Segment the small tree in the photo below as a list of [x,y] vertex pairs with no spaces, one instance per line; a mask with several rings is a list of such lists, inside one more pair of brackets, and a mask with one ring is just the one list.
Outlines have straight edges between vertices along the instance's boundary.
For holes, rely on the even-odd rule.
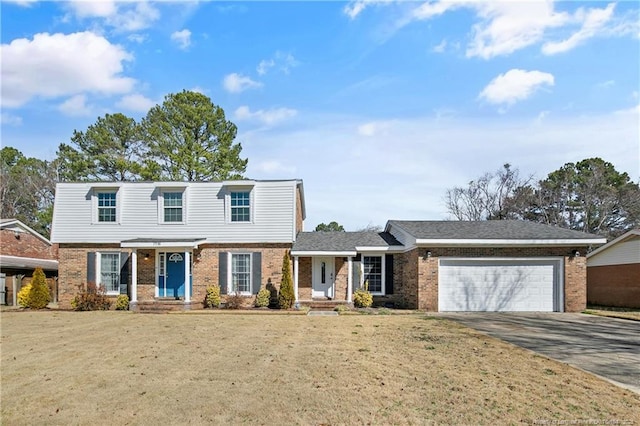
[[28,294],[27,306],[32,309],[42,309],[46,307],[50,300],[50,295],[48,286],[46,280],[46,276],[41,268],[36,268],[31,281],[31,287]]
[[280,288],[279,299],[279,307],[282,309],[290,309],[293,305],[295,298],[291,273],[290,263],[288,250],[284,255],[283,259],[282,274],[282,280]]

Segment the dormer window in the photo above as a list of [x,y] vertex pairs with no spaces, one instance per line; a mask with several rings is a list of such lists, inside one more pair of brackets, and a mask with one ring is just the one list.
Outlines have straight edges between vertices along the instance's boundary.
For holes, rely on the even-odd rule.
[[111,191],[107,192],[97,192],[98,214],[98,222],[116,222],[116,191]]
[[230,216],[231,222],[251,222],[251,210],[250,191],[230,191]]
[[164,218],[164,222],[176,222],[180,223],[183,222],[183,192],[165,192],[163,197],[164,203],[163,210]]

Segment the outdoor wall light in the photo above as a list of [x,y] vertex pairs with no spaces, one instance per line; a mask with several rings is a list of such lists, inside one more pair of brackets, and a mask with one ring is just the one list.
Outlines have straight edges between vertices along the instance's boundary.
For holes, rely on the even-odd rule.
[[580,257],[580,252],[577,250],[573,250],[572,252],[572,256],[575,257]]
[[432,256],[432,252],[429,250],[427,251],[426,252],[423,258],[425,260],[426,260]]
[[148,261],[150,257],[148,253],[145,253],[144,260],[147,261]]

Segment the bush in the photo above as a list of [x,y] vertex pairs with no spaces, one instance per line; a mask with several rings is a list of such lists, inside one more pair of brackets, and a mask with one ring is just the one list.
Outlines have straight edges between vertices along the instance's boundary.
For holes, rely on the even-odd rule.
[[359,308],[367,308],[372,306],[373,302],[373,297],[368,290],[368,282],[365,282],[364,288],[360,288],[355,291],[353,297],[353,301],[355,306]]
[[256,296],[255,302],[255,306],[260,308],[264,307],[268,307],[270,303],[271,292],[267,289],[262,287]]
[[28,307],[29,294],[32,288],[31,283],[30,283],[20,289],[17,296],[18,304],[23,307]]
[[129,299],[128,295],[124,294],[119,294],[116,300],[116,310],[128,310],[129,308]]
[[289,309],[294,305],[295,297],[292,280],[289,256],[288,250],[284,255],[283,260],[282,275],[282,279],[278,301],[279,307],[282,309]]
[[33,276],[30,283],[22,288],[18,293],[18,302],[20,306],[35,309],[42,309],[46,307],[50,300],[50,295],[48,286],[46,280],[46,276],[41,268],[36,268],[34,271]]
[[231,295],[227,296],[226,303],[226,308],[236,310],[242,308],[245,298],[242,296],[238,294],[233,294],[235,295]]
[[220,287],[217,285],[213,286],[209,286],[206,290],[205,305],[206,308],[218,308],[221,302],[220,291]]
[[71,303],[72,307],[77,311],[109,310],[111,302],[102,290],[98,289],[95,284],[90,282],[91,283],[87,283],[87,288],[75,296]]

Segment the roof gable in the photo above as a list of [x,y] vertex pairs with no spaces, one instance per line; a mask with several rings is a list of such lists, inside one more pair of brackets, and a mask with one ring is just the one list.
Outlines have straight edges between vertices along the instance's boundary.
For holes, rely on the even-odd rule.
[[0,229],[5,229],[12,230],[16,232],[24,232],[29,233],[33,235],[48,245],[51,245],[51,241],[25,224],[17,219],[2,219],[0,222]]

